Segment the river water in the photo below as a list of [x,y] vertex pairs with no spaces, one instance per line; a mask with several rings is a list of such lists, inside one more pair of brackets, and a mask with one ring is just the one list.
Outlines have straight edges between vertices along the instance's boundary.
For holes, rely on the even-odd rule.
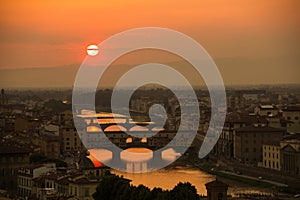
[[[138,186],[140,183],[152,189],[155,187],[159,187],[165,189],[170,189],[174,188],[174,186],[180,182],[189,182],[196,187],[197,191],[199,195],[207,195],[206,191],[205,184],[211,181],[215,180],[215,176],[202,171],[198,169],[194,169],[183,167],[177,167],[173,169],[164,169],[157,171],[146,173],[129,173],[113,170],[112,173],[116,174],[125,178],[132,180],[131,184]],[[248,193],[246,194],[255,193],[259,194],[262,193],[267,193],[272,192],[261,188],[258,188],[240,185],[237,183],[230,185],[228,191],[229,195],[235,196],[239,193]]]
[[[147,171],[147,162],[152,159],[152,151],[148,149],[142,148],[129,148],[131,149],[124,150],[121,154],[121,159],[126,162],[128,167],[127,172],[112,170],[110,171],[113,173],[133,181],[130,183],[136,186],[142,184],[152,189],[155,187],[159,187],[163,189],[172,189],[180,182],[189,182],[196,187],[197,191],[199,195],[207,195],[205,184],[211,181],[215,180],[215,176],[202,171],[200,169],[187,167],[177,167],[169,169],[162,169],[146,173],[129,173],[132,172],[143,172]],[[230,182],[229,185],[228,193],[233,196],[236,196],[236,194],[241,193],[254,194],[252,193],[260,194],[262,193],[266,194],[272,192],[270,191],[252,186],[247,186],[240,184],[236,182]],[[89,152],[96,158],[108,160],[112,158],[112,154],[107,154],[106,150],[97,149]],[[170,149],[163,153],[162,158],[165,159],[171,159],[176,160],[174,150]],[[147,154],[146,158],[144,154],[143,159],[139,157],[134,157],[130,156],[130,152],[142,153]]]

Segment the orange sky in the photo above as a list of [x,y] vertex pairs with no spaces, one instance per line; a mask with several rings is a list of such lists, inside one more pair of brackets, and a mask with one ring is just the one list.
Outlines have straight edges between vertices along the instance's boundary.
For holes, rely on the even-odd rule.
[[[300,1],[296,0],[200,0],[185,1],[155,0],[150,1],[136,0],[93,0],[87,1],[79,0],[73,1],[69,0],[63,1],[46,0],[42,1],[34,0],[20,1],[2,1],[0,5],[0,69],[62,66],[81,63],[85,56],[85,47],[91,43],[98,43],[115,33],[132,28],[148,26],[156,26],[174,29],[182,32],[197,40],[208,52],[215,59],[231,59],[230,63],[235,63],[234,59],[244,60],[235,64],[240,66],[245,61],[256,63],[262,62],[265,66],[274,64],[278,58],[289,66],[277,66],[278,71],[285,69],[290,69],[289,82],[300,82],[294,74],[299,72],[300,16],[299,18]],[[219,66],[225,70],[226,64],[220,61]],[[261,66],[253,66],[253,70],[261,70]],[[273,73],[276,77],[282,73]]]

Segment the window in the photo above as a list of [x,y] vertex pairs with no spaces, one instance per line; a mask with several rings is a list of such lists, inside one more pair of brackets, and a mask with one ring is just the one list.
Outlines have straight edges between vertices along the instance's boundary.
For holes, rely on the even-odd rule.
[[223,194],[222,193],[218,193],[218,200],[223,200]]
[[89,192],[89,188],[85,188],[85,197],[89,197],[90,196]]
[[298,120],[300,118],[297,116],[296,115],[295,120]]
[[290,120],[292,118],[289,116],[287,116],[287,120]]

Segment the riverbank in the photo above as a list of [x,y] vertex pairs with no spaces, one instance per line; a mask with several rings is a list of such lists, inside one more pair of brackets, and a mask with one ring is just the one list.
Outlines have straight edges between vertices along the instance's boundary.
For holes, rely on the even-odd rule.
[[231,172],[218,169],[217,165],[214,163],[193,163],[192,166],[201,170],[207,173],[214,175],[219,179],[224,182],[230,185],[234,185],[247,186],[251,187],[260,188],[267,192],[270,192],[276,194],[280,194],[278,193],[285,194],[294,195],[298,193],[298,191],[292,188],[287,185],[282,183],[264,179],[261,177],[254,177],[249,175]]
[[207,173],[213,175],[222,181],[233,187],[233,188],[238,187],[249,188],[249,191],[258,190],[264,193],[280,194],[284,194],[293,195],[298,193],[298,191],[290,187],[286,184],[274,181],[275,180],[268,180],[264,178],[257,176],[256,177],[243,173],[244,174],[230,172],[223,169],[217,167],[217,163],[199,159],[197,156],[189,154],[190,155],[185,155],[181,157],[175,162],[170,165],[165,169],[175,169],[178,167],[183,167],[191,169],[197,169]]

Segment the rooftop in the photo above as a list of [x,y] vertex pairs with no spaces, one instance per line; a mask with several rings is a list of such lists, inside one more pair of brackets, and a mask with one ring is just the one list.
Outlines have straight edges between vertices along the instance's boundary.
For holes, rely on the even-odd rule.
[[300,105],[289,105],[291,106],[287,106],[282,109],[284,111],[300,111]]
[[275,128],[267,126],[263,126],[259,125],[257,126],[253,125],[255,126],[249,126],[236,129],[236,132],[283,132],[286,130],[283,128]]
[[229,185],[222,182],[217,179],[215,180],[205,184],[206,187],[209,188],[224,187],[228,187]]
[[104,118],[126,118],[126,116],[121,114],[111,113],[103,112],[99,112],[101,113],[89,113],[81,114],[77,115],[77,117],[84,118],[99,118],[97,119],[101,118],[99,119]]
[[30,150],[25,148],[17,147],[12,145],[2,144],[0,142],[0,154],[26,154],[30,153]]

